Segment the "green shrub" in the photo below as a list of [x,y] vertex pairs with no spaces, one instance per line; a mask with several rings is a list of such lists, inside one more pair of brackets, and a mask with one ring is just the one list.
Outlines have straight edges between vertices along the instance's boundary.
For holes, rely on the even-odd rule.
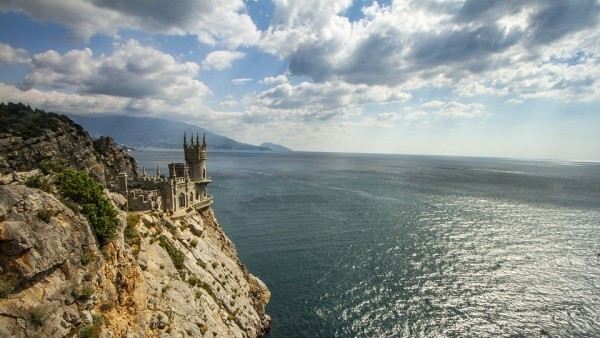
[[81,301],[85,301],[89,299],[90,299],[94,292],[93,288],[89,286],[85,286],[83,287],[78,289],[74,289],[72,292],[73,297]]
[[53,210],[45,208],[38,211],[37,216],[40,219],[47,223],[48,223],[55,214],[55,213]]
[[190,276],[187,281],[190,286],[196,286],[201,284],[201,281],[195,276]]
[[136,241],[139,245],[140,236],[138,231],[137,231],[136,227],[128,224],[125,229],[124,231],[124,235],[126,243],[130,245],[135,244]]
[[46,317],[46,313],[45,309],[41,306],[36,306],[38,307],[33,307],[30,311],[29,316],[29,320],[34,326],[41,327],[44,323]]
[[193,248],[197,247],[198,243],[198,240],[197,239],[193,239],[190,243],[192,247],[195,247]]
[[93,318],[93,324],[82,327],[79,332],[79,337],[82,338],[96,338],[100,337],[102,322],[103,324],[103,318],[100,316],[94,315]]
[[110,202],[106,198],[103,193],[103,188],[101,184],[96,181],[86,173],[82,171],[70,169],[67,169],[58,175],[57,185],[60,193],[63,197],[76,203],[81,206],[81,211],[86,217],[90,223],[99,242],[102,246],[106,244],[115,237],[118,224],[117,212]]
[[63,171],[67,168],[67,166],[65,162],[61,160],[46,159],[41,161],[39,165],[39,169],[46,175],[54,173],[59,173]]
[[36,176],[27,177],[29,178],[25,179],[24,183],[27,187],[34,188],[42,190],[46,192],[50,192],[51,190],[51,185],[49,181],[45,178],[44,177],[39,175],[34,175]]
[[24,182],[24,183],[27,187],[34,188],[39,188],[41,185],[41,177],[38,175],[34,176],[32,176],[27,178]]
[[128,226],[134,227],[138,224],[140,217],[140,215],[130,214],[128,216],[127,214],[126,221]]
[[10,274],[7,274],[0,277],[0,299],[5,298],[15,290],[17,284],[17,280],[15,276]]
[[126,244],[133,248],[133,254],[137,257],[139,253],[140,249],[141,241],[141,237],[139,233],[136,228],[137,222],[133,223],[133,222],[129,223],[129,216],[127,219],[127,225],[124,231],[124,239]]
[[183,269],[184,265],[185,258],[182,252],[175,247],[163,234],[159,238],[159,242],[160,246],[166,250],[170,257],[174,265],[178,269]]
[[82,265],[85,266],[89,264],[93,259],[93,255],[89,252],[86,252],[82,253],[80,258],[81,262]]

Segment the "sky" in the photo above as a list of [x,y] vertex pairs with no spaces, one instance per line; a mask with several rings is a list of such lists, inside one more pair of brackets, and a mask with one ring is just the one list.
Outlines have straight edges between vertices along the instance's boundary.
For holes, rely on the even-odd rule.
[[397,1],[339,0],[227,0],[178,0],[0,0],[0,101],[17,101],[54,112],[87,115],[120,115],[156,117],[192,123],[247,143],[276,142],[297,150],[511,157],[600,161],[600,0],[401,0]]

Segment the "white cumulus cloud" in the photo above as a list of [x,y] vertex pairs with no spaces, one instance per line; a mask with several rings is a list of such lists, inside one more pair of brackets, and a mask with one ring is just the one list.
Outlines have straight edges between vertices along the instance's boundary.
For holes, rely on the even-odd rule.
[[26,50],[18,48],[14,48],[9,45],[4,43],[0,43],[0,64],[12,64],[27,63],[30,61],[29,54]]
[[204,58],[201,64],[203,69],[208,70],[223,70],[231,67],[234,61],[242,59],[246,54],[242,52],[223,50],[219,50],[210,53]]

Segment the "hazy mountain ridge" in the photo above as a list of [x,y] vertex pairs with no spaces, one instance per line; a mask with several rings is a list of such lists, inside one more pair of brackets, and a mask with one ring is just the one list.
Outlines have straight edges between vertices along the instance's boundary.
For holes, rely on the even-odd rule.
[[259,146],[263,147],[268,148],[273,151],[280,152],[288,152],[293,151],[293,150],[289,148],[282,145],[269,142],[264,142]]
[[257,146],[236,141],[230,138],[213,133],[201,127],[186,123],[155,118],[141,117],[117,116],[91,116],[69,115],[69,117],[82,126],[94,137],[109,135],[113,137],[117,143],[123,144],[136,148],[153,148],[176,149],[180,148],[182,144],[184,131],[189,138],[198,134],[200,138],[206,132],[206,139],[210,149],[229,150],[260,151],[270,151],[270,148]]

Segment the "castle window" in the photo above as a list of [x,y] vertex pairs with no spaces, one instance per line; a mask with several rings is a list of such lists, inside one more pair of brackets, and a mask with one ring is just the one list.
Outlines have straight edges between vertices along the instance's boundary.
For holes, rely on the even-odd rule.
[[193,195],[192,191],[191,193],[190,191],[190,199],[188,200],[193,201],[194,200]]
[[185,202],[185,196],[182,192],[179,196],[179,208],[181,208],[185,207],[186,203]]
[[206,178],[206,169],[203,169],[202,176],[202,178]]

